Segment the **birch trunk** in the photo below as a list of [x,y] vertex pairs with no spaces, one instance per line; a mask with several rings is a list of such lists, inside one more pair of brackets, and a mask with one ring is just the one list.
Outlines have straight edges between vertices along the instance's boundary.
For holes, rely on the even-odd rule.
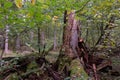
[[8,46],[9,46],[8,39],[9,41],[8,35],[9,31],[9,27],[10,26],[6,25],[5,34],[5,44],[3,45],[5,45],[4,49],[4,53],[9,53]]

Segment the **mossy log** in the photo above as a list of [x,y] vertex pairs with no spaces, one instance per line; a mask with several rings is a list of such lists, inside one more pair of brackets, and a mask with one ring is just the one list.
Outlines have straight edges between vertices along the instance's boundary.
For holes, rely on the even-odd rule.
[[[35,71],[33,70],[26,71],[29,64],[34,61],[38,66],[38,72],[40,70],[48,74],[47,75],[47,76],[53,78],[54,79],[61,80],[62,79],[61,74],[60,74],[56,71],[53,70],[51,66],[53,64],[51,64],[43,57],[38,56],[38,54],[33,54],[29,55],[21,57],[13,57],[11,58],[13,59],[9,58],[6,59],[8,60],[10,61],[4,61],[6,62],[2,64],[4,65],[1,65],[0,72],[0,80],[3,80],[8,76],[13,73],[16,73],[20,75],[20,76],[24,76],[23,79],[26,75],[27,76]],[[5,59],[7,58],[4,58]]]

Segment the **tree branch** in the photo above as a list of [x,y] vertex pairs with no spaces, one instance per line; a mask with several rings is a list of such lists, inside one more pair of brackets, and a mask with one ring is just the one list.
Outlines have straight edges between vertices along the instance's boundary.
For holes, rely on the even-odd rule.
[[101,42],[102,38],[105,34],[105,30],[107,30],[111,24],[112,23],[114,23],[114,16],[112,16],[109,21],[109,22],[105,27],[102,32],[98,40],[95,45],[95,46],[99,44]]
[[83,11],[83,8],[92,0],[89,0],[78,10],[74,12],[77,13],[81,11],[82,9]]

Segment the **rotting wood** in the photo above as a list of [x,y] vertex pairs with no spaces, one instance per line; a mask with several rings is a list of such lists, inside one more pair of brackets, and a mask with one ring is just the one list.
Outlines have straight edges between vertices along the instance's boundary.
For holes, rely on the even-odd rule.
[[75,19],[75,11],[71,12],[70,13],[68,17],[67,15],[67,11],[65,11],[64,14],[64,21],[63,36],[63,45],[61,46],[60,53],[57,60],[54,65],[55,66],[53,66],[56,71],[58,71],[64,75],[64,77],[66,77],[70,76],[70,69],[71,61],[76,58],[79,58],[79,55],[76,53],[79,53],[77,49],[78,49],[78,44],[79,30],[80,25],[79,27],[79,21]]
[[93,75],[95,80],[100,80],[100,78],[98,76],[98,71],[99,71],[104,68],[108,66],[111,66],[111,61],[108,59],[101,58],[92,54],[90,54],[90,50],[89,52],[85,44],[83,43],[85,42],[80,40],[79,43],[79,47],[80,49],[78,50],[82,51],[80,55],[80,56],[82,59],[82,61],[81,61],[84,67],[84,68],[88,75],[90,75],[90,71],[91,72],[95,73]]
[[[50,63],[44,58],[37,56],[32,56],[32,55],[28,57],[22,57],[18,59],[17,58],[17,62],[15,58],[14,58],[17,63],[15,64],[11,62],[10,62],[7,64],[4,65],[4,67],[6,67],[8,68],[6,68],[1,71],[0,72],[0,80],[4,80],[5,78],[11,74],[16,72],[17,73],[19,74],[19,70],[21,73],[21,71],[27,74],[19,75],[20,78],[22,76],[24,78],[30,74],[34,72],[32,71],[31,71],[27,73],[26,71],[28,64],[29,64],[33,61],[35,61],[38,65],[40,68],[39,68],[34,71],[38,71],[42,68],[44,69],[42,71],[48,72],[46,73],[50,75],[46,75],[51,77],[55,80],[62,80],[62,78],[61,74],[58,73],[60,72],[58,72],[53,69],[52,68],[50,65]],[[13,64],[10,66],[9,64]],[[7,67],[8,65],[9,65],[9,67]]]

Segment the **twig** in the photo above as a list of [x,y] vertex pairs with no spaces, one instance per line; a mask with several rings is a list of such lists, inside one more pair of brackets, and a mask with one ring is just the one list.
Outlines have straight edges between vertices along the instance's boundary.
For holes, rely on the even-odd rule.
[[95,46],[99,44],[101,42],[102,38],[105,34],[105,29],[106,31],[109,27],[111,23],[114,23],[114,17],[113,15],[110,19],[108,24],[106,25],[99,38],[95,45]]
[[[91,0],[89,0],[78,10],[74,12],[77,13],[83,10],[84,8]],[[71,14],[66,15],[69,16]]]
[[83,8],[91,1],[89,0],[78,10],[74,12],[77,13],[81,11],[82,9],[83,11]]

